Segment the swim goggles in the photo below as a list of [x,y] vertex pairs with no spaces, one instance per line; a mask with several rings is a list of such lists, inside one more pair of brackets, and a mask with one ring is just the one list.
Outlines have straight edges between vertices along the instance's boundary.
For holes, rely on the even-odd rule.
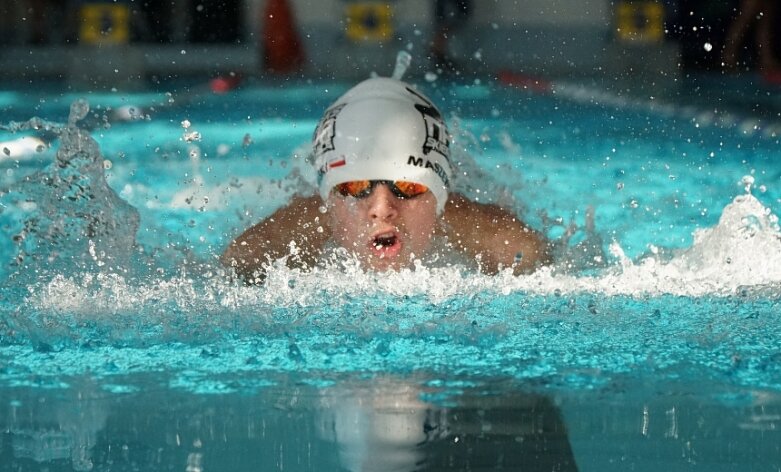
[[365,198],[369,196],[376,185],[383,184],[387,185],[395,197],[403,199],[416,197],[429,191],[427,186],[417,183],[406,181],[374,180],[356,180],[338,184],[333,188],[341,195],[347,197],[347,196],[359,199]]

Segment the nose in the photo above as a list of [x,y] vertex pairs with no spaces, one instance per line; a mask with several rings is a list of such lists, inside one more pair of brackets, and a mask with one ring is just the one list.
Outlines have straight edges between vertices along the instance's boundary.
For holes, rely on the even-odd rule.
[[369,215],[372,220],[377,220],[386,221],[395,219],[398,214],[398,200],[393,194],[386,184],[380,184],[375,187],[368,198],[368,207]]

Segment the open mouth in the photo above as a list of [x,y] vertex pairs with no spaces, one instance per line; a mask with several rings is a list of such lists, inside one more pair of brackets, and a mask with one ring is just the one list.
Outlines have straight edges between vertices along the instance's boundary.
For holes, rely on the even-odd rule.
[[373,243],[376,249],[381,249],[387,247],[394,246],[397,242],[398,238],[394,233],[389,235],[381,235],[374,238]]
[[380,257],[392,257],[398,254],[401,249],[401,241],[398,234],[394,231],[376,234],[370,242],[370,246],[374,253]]

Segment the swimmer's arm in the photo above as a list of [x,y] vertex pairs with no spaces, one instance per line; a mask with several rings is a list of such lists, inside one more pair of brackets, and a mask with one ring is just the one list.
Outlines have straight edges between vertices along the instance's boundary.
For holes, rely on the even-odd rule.
[[[446,233],[449,242],[468,256],[479,259],[483,272],[495,273],[502,268],[513,267],[514,274],[529,273],[541,266],[550,263],[549,244],[544,236],[533,230],[509,212],[497,206],[473,202],[460,195],[454,194],[448,200],[444,213]],[[520,255],[520,259],[515,258]]]
[[234,269],[237,275],[248,283],[261,283],[265,277],[263,264],[291,255],[291,244],[295,245],[296,255],[287,258],[288,267],[312,267],[320,256],[326,243],[330,237],[330,229],[319,210],[323,204],[319,195],[310,197],[294,197],[290,204],[279,209],[270,216],[247,230],[234,240],[230,244],[220,259],[223,265]]

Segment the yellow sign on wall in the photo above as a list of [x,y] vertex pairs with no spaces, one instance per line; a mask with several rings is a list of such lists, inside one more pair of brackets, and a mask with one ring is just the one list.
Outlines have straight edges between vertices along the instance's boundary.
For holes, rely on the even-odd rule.
[[80,42],[91,44],[126,44],[129,39],[129,7],[123,4],[103,3],[89,3],[82,6],[81,13]]
[[393,11],[390,4],[381,2],[358,2],[348,4],[345,9],[346,15],[346,34],[349,39],[353,41],[385,41],[391,39],[393,34],[393,26],[392,21]]
[[661,3],[653,1],[622,1],[617,4],[616,10],[617,28],[617,35],[620,40],[631,42],[658,42],[663,40],[664,36],[664,8]]

